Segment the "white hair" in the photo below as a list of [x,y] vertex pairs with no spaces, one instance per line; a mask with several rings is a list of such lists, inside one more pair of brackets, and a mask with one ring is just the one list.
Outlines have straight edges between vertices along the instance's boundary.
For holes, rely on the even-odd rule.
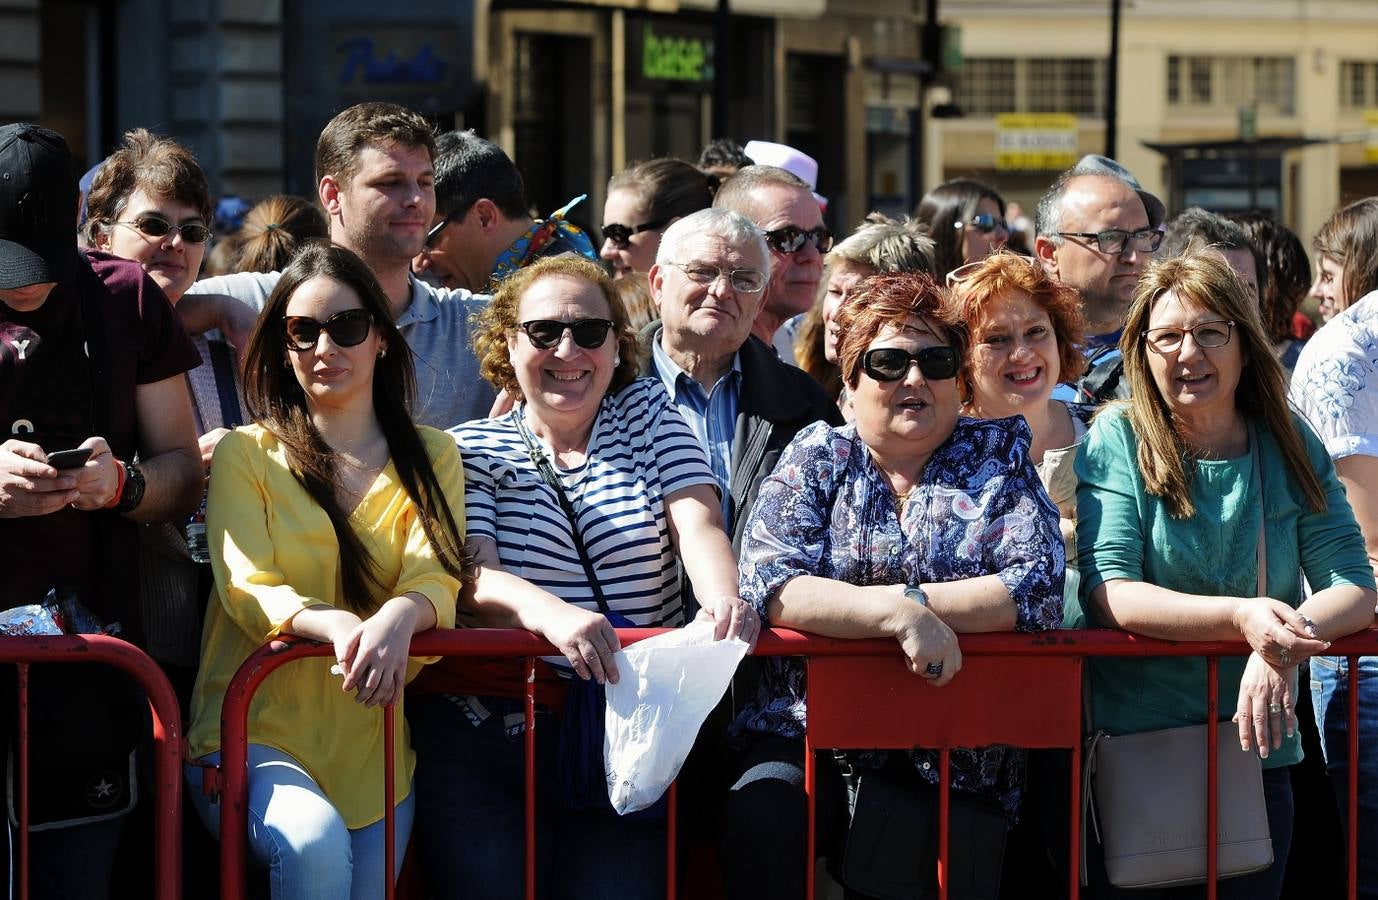
[[770,272],[771,256],[762,233],[750,219],[735,211],[715,207],[700,210],[677,220],[663,232],[656,257],[656,263],[662,265],[675,261],[684,243],[689,239],[703,235],[715,236],[738,248],[754,250],[760,260],[763,273],[768,277]]

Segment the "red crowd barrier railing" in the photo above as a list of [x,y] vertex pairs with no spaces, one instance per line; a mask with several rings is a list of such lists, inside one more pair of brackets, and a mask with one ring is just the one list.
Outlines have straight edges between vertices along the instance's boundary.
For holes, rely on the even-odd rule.
[[18,739],[17,814],[19,836],[17,878],[20,899],[27,900],[29,893],[29,729],[29,665],[96,663],[117,667],[135,679],[146,693],[151,710],[154,756],[155,900],[177,900],[181,893],[181,822],[183,733],[178,701],[172,688],[155,661],[137,647],[121,639],[102,635],[54,636],[0,637],[0,663],[14,663],[17,670]]
[[[1088,656],[1206,657],[1209,718],[1207,732],[1207,835],[1217,832],[1218,662],[1220,657],[1245,655],[1251,650],[1245,641],[1179,642],[1150,639],[1112,630],[1056,631],[1033,634],[971,634],[960,636],[964,668],[946,687],[936,689],[910,672],[893,639],[827,639],[786,629],[764,630],[753,655],[806,657],[808,668],[808,730],[805,740],[805,787],[808,798],[806,896],[814,896],[815,749],[901,749],[919,746],[940,752],[938,880],[939,897],[948,900],[950,749],[1003,743],[1028,748],[1066,748],[1071,751],[1069,897],[1079,897],[1082,743],[1082,671]],[[264,646],[246,661],[229,685],[222,711],[221,892],[225,900],[243,897],[247,812],[247,714],[254,691],[275,668],[295,659],[332,654],[329,644],[300,643]],[[526,897],[535,898],[535,667],[537,657],[556,654],[552,645],[526,631],[487,629],[431,631],[414,637],[410,650],[416,656],[525,657]],[[1347,898],[1357,897],[1357,656],[1378,654],[1378,627],[1334,642],[1327,655],[1348,657]],[[392,708],[385,708],[385,789],[389,862],[393,860]],[[674,785],[670,787],[667,831],[667,898],[676,897]],[[1207,848],[1207,898],[1216,898],[1217,849],[1213,841]],[[617,630],[624,646],[668,630],[635,628]],[[389,880],[385,895],[392,899],[395,890]]]

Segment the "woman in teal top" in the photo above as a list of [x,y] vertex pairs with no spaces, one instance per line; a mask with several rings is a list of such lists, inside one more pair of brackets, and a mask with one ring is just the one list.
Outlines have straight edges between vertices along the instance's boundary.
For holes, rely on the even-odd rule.
[[[1276,898],[1281,888],[1292,827],[1292,798],[1286,768],[1302,757],[1294,710],[1296,664],[1373,621],[1374,581],[1351,508],[1318,439],[1286,406],[1284,378],[1247,291],[1216,250],[1203,249],[1154,263],[1140,280],[1120,342],[1132,398],[1097,417],[1077,458],[1081,596],[1089,623],[1171,640],[1247,640],[1254,651],[1246,658],[1221,659],[1219,709],[1233,712],[1241,747],[1261,755],[1275,863],[1263,872],[1222,882],[1219,897]],[[1205,661],[1191,658],[1095,659],[1090,666],[1093,725],[1113,735],[1203,723],[1206,719]],[[1257,552],[1261,527],[1266,547],[1266,596],[1257,596]],[[1313,594],[1300,606],[1302,573]],[[1158,893],[1134,890],[1136,900]]]

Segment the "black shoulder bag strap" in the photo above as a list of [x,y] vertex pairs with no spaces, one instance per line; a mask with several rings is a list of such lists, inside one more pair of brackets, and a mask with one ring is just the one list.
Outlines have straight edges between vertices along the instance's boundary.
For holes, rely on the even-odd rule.
[[239,402],[236,394],[234,373],[235,367],[229,345],[223,341],[209,340],[207,344],[210,354],[223,426],[232,429],[243,423],[241,419]]
[[531,461],[536,467],[544,482],[555,492],[557,499],[571,526],[571,535],[599,610],[606,616],[614,616],[603,593],[587,550],[582,538],[576,512],[564,489],[561,481],[545,454],[529,432],[519,411],[514,417],[518,432],[527,448]]

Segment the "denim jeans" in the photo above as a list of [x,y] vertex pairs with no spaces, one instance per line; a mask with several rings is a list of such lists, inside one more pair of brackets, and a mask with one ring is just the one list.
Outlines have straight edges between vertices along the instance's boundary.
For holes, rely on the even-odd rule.
[[[1378,857],[1373,852],[1374,842],[1378,840],[1378,657],[1366,656],[1358,658],[1358,710],[1359,740],[1358,795],[1359,897],[1378,898]],[[1348,683],[1348,660],[1344,657],[1317,656],[1310,659],[1311,687],[1316,723],[1342,822],[1347,830],[1347,786],[1349,774],[1347,737],[1349,688]]]
[[[424,875],[432,896],[446,900],[468,898],[503,900],[525,896],[524,734],[508,735],[501,715],[492,715],[475,727],[456,703],[441,695],[408,698],[407,715],[416,754],[417,844]],[[536,864],[538,897],[558,897],[562,900],[651,900],[664,896],[666,877],[666,831],[663,823],[621,818],[607,810],[572,811],[561,806],[556,778],[558,717],[542,712],[537,719],[537,787]]]
[[[288,754],[271,747],[250,743],[248,751],[249,775],[248,807],[249,848],[255,860],[268,868],[273,900],[363,900],[384,897],[385,827],[383,820],[358,829],[348,829],[338,812],[304,768]],[[210,832],[219,839],[220,807],[202,792],[202,768],[188,765],[186,769],[190,800]],[[400,870],[414,816],[415,790],[395,807],[396,868]],[[219,751],[203,757],[202,762],[219,763]]]

